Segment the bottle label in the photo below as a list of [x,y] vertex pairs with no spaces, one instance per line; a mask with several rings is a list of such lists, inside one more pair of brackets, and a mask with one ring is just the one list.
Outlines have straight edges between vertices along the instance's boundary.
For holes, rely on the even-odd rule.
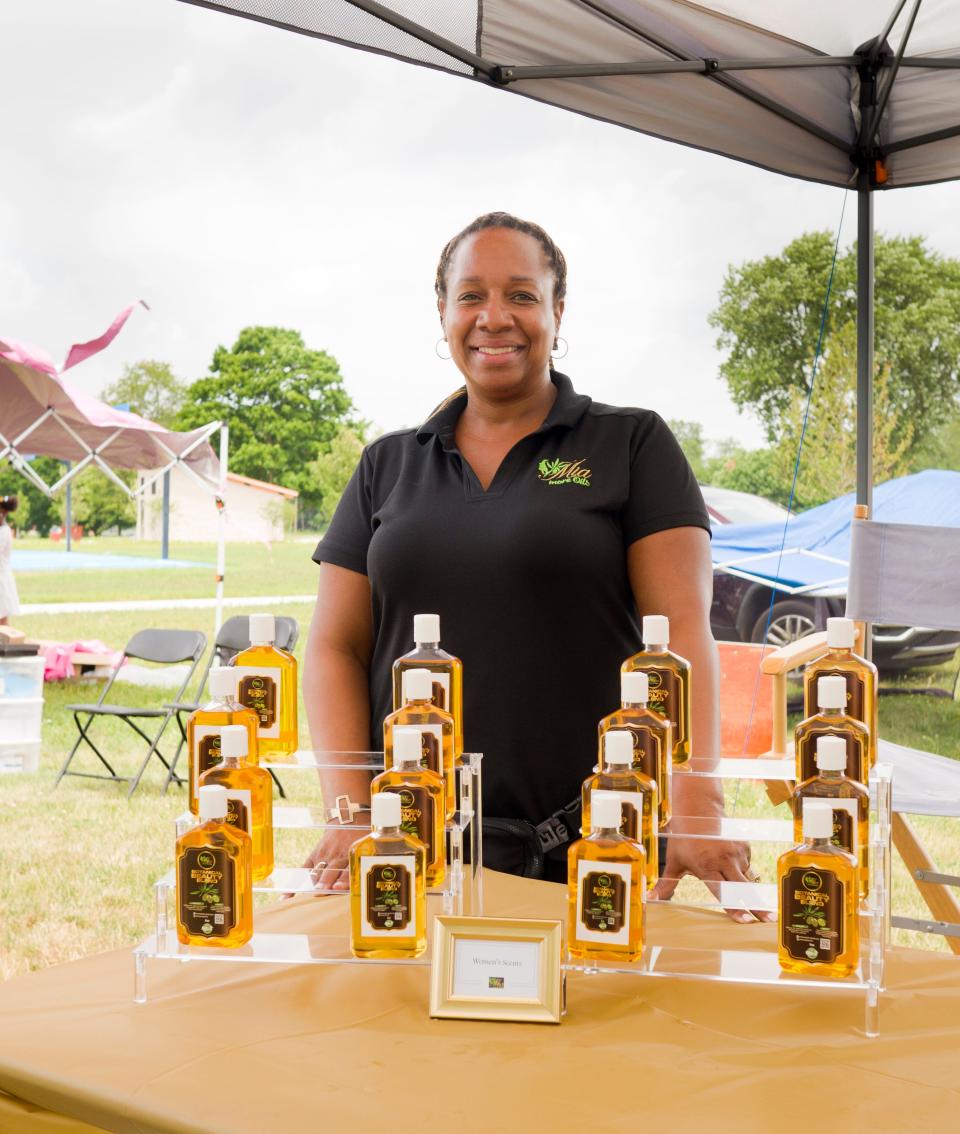
[[832,844],[857,856],[859,852],[858,839],[858,800],[838,798],[831,801],[833,813],[833,835],[831,840]]
[[450,691],[450,674],[440,671],[431,670],[432,682],[432,702],[438,708],[452,713]]
[[816,743],[819,736],[841,736],[846,740],[847,754],[847,764],[844,773],[847,777],[860,783],[864,783],[862,769],[866,762],[860,735],[852,730],[827,727],[814,727],[805,733],[796,746],[797,769],[798,783],[817,775],[818,770],[816,764]]
[[191,936],[212,939],[226,937],[235,926],[237,918],[234,863],[227,852],[217,846],[187,847],[180,856],[178,867],[178,898],[180,922]]
[[663,745],[663,735],[646,725],[635,725],[627,724],[623,726],[632,734],[634,747],[633,768],[642,771],[656,783],[658,795],[659,827],[666,823],[666,810],[669,803],[672,779],[672,752],[665,757],[661,756]]
[[598,799],[606,797],[618,800],[621,804],[621,818],[620,834],[635,841],[640,841],[642,829],[641,816],[645,810],[649,813],[650,806],[648,793],[621,791],[605,789],[594,789],[591,793],[591,816],[593,806]]
[[228,811],[225,822],[245,832],[252,837],[253,831],[251,793],[250,789],[238,789],[224,785],[227,791],[227,797]]
[[278,739],[280,734],[279,703],[282,680],[282,670],[278,667],[259,667],[237,666],[238,684],[237,698],[242,704],[256,712],[259,718],[258,729],[258,738]]
[[223,726],[200,725],[194,727],[193,733],[195,774],[198,782],[205,771],[221,763],[222,758],[220,750],[221,736],[220,731]]
[[418,724],[410,727],[414,727],[420,732],[421,740],[421,756],[420,765],[442,776],[444,772],[443,759],[443,739],[442,724]]
[[844,938],[845,886],[832,871],[818,867],[798,866],[786,871],[781,880],[780,905],[781,944],[791,958],[813,964],[833,962],[844,950]]
[[826,667],[822,668],[817,667],[814,678],[805,682],[805,715],[810,716],[818,713],[817,696],[817,681],[823,676],[840,676],[845,679],[847,696],[846,713],[869,727],[870,722],[864,718],[864,709],[866,698],[866,683],[856,672]]
[[577,885],[578,897],[577,939],[586,942],[629,946],[631,891],[631,867],[629,863],[601,862],[582,859],[578,861]]
[[665,717],[672,724],[672,734],[674,747],[687,740],[684,716],[682,709],[683,684],[678,674],[672,668],[653,666],[644,663],[637,671],[647,672],[649,687],[649,709]]
[[390,936],[407,930],[406,936],[412,935],[409,929],[413,916],[412,902],[415,894],[415,855],[369,855],[360,858],[362,936]]
[[434,801],[427,789],[418,785],[404,785],[396,789],[401,798],[401,829],[424,843],[427,848],[427,860],[432,863],[436,850],[434,843],[434,824],[435,820]]

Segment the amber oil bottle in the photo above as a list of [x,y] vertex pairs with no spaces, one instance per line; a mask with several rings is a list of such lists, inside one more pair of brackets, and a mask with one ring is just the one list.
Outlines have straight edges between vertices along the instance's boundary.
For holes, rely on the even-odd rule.
[[870,767],[870,734],[867,727],[846,713],[847,695],[846,681],[843,677],[828,675],[819,678],[817,684],[819,712],[799,723],[795,730],[795,748],[797,768],[797,781],[802,782],[816,775],[816,748],[818,737],[826,735],[840,736],[845,740],[847,755],[846,776],[867,786]]
[[868,855],[869,792],[865,786],[845,775],[847,756],[845,739],[837,736],[819,736],[816,743],[816,755],[817,775],[796,785],[792,800],[794,815],[794,839],[799,844],[802,840],[802,813],[808,801],[814,799],[829,801],[833,814],[834,825],[832,843],[854,855],[858,862],[859,874],[859,896],[864,899],[869,892]]
[[258,755],[257,734],[259,719],[256,713],[236,701],[237,676],[234,667],[212,667],[209,672],[207,685],[211,700],[189,715],[186,728],[189,763],[189,806],[193,815],[198,813],[197,791],[200,778],[210,768],[220,763],[220,731],[225,726],[243,725],[248,733],[248,744],[251,762],[256,763]]
[[845,678],[847,693],[846,714],[867,726],[870,731],[870,768],[876,763],[878,738],[878,671],[874,664],[853,652],[856,625],[850,618],[827,618],[828,649],[826,653],[808,664],[804,673],[804,715],[809,717],[817,711],[817,681],[821,676],[836,675]]
[[249,617],[250,647],[238,653],[234,663],[238,684],[237,699],[258,714],[259,762],[293,762],[298,746],[298,716],[297,701],[298,679],[296,658],[292,654],[275,646],[275,620],[273,614],[254,614]]
[[598,727],[598,766],[603,769],[603,738],[609,730],[628,730],[633,738],[633,766],[656,781],[658,796],[658,827],[663,829],[672,816],[671,794],[672,788],[672,731],[669,721],[648,707],[648,677],[645,672],[639,670],[631,672],[621,672],[621,708],[600,720]]
[[393,692],[393,710],[400,709],[404,703],[402,678],[404,672],[410,669],[428,669],[432,676],[432,701],[435,706],[451,714],[454,722],[454,755],[458,760],[463,751],[463,723],[462,692],[463,668],[461,660],[440,648],[440,617],[436,614],[416,614],[414,618],[414,649],[396,660],[392,668]]
[[419,839],[426,847],[426,887],[438,888],[444,880],[446,865],[444,783],[440,774],[421,766],[422,752],[421,736],[418,729],[400,726],[393,729],[393,766],[371,780],[371,794],[386,791],[398,794],[401,801],[401,830]]
[[639,843],[620,834],[622,818],[620,800],[613,795],[596,798],[593,803],[590,835],[573,843],[568,852],[568,907],[567,950],[572,959],[635,962],[642,956],[645,927],[645,854]]
[[859,960],[858,867],[854,856],[832,843],[834,823],[830,801],[808,799],[803,812],[803,842],[780,857],[777,866],[779,901],[778,930],[778,958],[781,968],[788,972],[822,976],[846,977],[855,971]]
[[187,831],[177,839],[175,859],[177,937],[181,944],[194,946],[237,947],[246,943],[253,933],[253,909],[251,863],[252,842],[248,834],[227,822],[228,806],[226,790],[219,786],[202,786],[199,791],[199,825]]
[[372,831],[352,845],[349,852],[351,909],[351,949],[356,957],[383,958],[417,957],[423,953],[427,945],[425,877],[426,849],[420,840],[401,830],[402,804],[399,794],[382,791],[371,796]]
[[669,650],[669,618],[661,615],[647,615],[642,620],[643,649],[625,661],[621,667],[623,672],[643,671],[648,675],[649,707],[671,723],[673,747],[673,765],[687,764],[691,755],[691,667],[689,662]]
[[249,762],[247,730],[241,726],[224,726],[221,730],[221,743],[222,763],[210,769],[201,776],[200,786],[219,785],[226,789],[228,801],[227,822],[247,833],[252,838],[252,876],[254,881],[260,881],[272,874],[274,863],[274,845],[272,811],[273,782],[267,770]]
[[585,836],[592,831],[592,808],[598,798],[613,795],[621,801],[622,809],[621,834],[643,845],[646,859],[645,866],[648,890],[656,884],[659,874],[658,855],[657,788],[652,778],[639,769],[632,766],[634,755],[632,734],[626,730],[612,730],[605,733],[603,761],[600,771],[586,778],[582,786],[582,819],[581,834]]
[[422,752],[421,765],[443,776],[445,795],[445,819],[451,819],[457,807],[455,776],[454,737],[454,722],[451,714],[433,704],[433,675],[427,669],[408,669],[402,674],[404,706],[385,717],[383,726],[385,762],[386,769],[390,769],[393,763],[393,730],[397,727],[414,727],[421,735]]

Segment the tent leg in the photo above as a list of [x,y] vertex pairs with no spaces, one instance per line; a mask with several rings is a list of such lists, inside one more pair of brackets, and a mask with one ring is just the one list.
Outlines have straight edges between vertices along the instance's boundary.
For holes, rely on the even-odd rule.
[[[858,190],[857,293],[857,344],[856,503],[866,507],[868,516],[872,514],[873,464],[873,381],[874,359],[874,201],[867,174],[862,174]],[[868,660],[872,655],[870,628],[867,624],[864,635],[863,654]]]
[[223,619],[223,607],[225,564],[225,496],[227,480],[229,435],[228,425],[223,423],[220,429],[220,450],[219,454],[220,470],[220,481],[218,511],[218,537],[216,579],[215,635],[219,632]]

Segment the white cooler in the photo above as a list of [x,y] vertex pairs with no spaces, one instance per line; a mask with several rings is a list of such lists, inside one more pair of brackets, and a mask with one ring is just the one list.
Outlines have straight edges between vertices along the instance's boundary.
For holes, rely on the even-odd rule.
[[43,685],[44,659],[38,657],[0,657],[0,772],[36,772],[39,766],[43,701]]

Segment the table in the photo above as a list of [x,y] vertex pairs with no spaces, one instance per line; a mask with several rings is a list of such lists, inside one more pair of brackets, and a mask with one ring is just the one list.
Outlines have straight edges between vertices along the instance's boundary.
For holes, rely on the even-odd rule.
[[[428,967],[335,965],[303,967],[152,962],[149,1002],[133,1004],[131,953],[117,951],[14,979],[0,988],[0,1132],[13,1134],[91,1134],[91,1128],[133,1134],[297,1134],[316,1131],[456,1131],[577,1130],[638,1131],[659,1123],[672,1133],[735,1130],[740,1134],[788,1133],[800,1126],[880,1132],[951,1129],[960,1099],[960,959],[894,947],[889,953],[880,1039],[863,1038],[861,997],[811,989],[765,988],[613,975],[569,974],[569,1015],[560,1027],[431,1020],[427,1017]],[[659,905],[649,907],[648,935],[663,943],[692,948],[710,939],[726,948],[773,949],[772,925],[736,926],[717,912]],[[486,872],[486,912],[503,916],[563,917],[563,887]],[[339,898],[300,897],[261,913],[275,932],[346,932],[347,902]]]

